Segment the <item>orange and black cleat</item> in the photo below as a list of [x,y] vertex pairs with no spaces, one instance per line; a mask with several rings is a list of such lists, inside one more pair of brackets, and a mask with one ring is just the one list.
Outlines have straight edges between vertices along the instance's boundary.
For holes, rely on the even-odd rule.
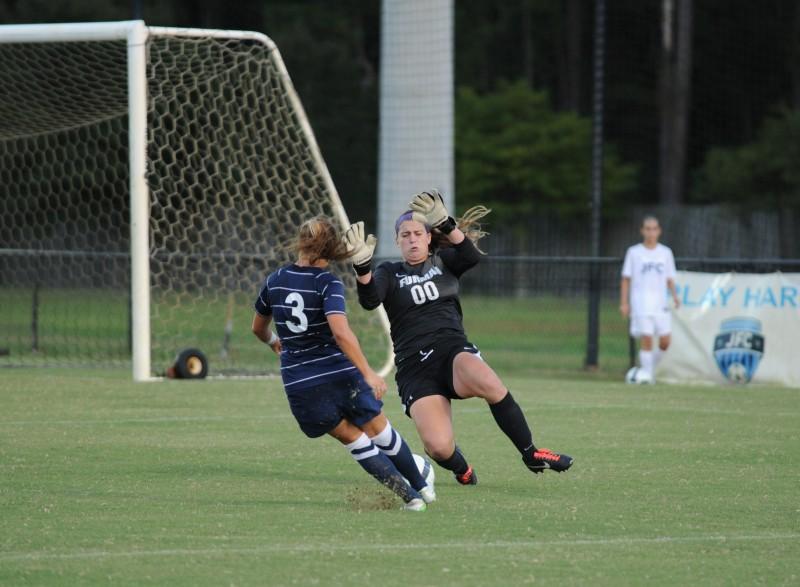
[[535,450],[531,453],[523,455],[523,462],[533,473],[537,474],[543,472],[546,468],[558,472],[565,471],[571,467],[573,463],[573,458],[569,456],[552,452],[548,449],[541,448]]
[[454,474],[456,479],[459,484],[464,485],[476,485],[478,481],[477,476],[472,467],[469,465],[467,471],[462,474]]

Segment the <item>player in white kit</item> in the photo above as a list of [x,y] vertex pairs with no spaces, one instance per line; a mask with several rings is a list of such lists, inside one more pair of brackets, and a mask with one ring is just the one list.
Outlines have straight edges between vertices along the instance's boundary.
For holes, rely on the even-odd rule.
[[[630,318],[630,334],[640,342],[639,358],[641,370],[645,373],[643,380],[654,380],[654,373],[662,352],[667,350],[671,341],[671,316],[667,295],[669,291],[676,309],[681,304],[675,288],[675,278],[676,272],[673,254],[670,248],[657,242],[662,232],[657,217],[647,215],[642,222],[641,231],[643,242],[632,246],[627,249],[622,270],[620,301],[620,311],[623,317]],[[653,341],[658,337],[658,346],[654,348]]]

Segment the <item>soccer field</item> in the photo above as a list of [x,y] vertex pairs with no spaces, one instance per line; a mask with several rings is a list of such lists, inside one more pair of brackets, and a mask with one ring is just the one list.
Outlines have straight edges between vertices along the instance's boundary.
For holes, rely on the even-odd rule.
[[[609,381],[513,378],[507,380],[531,422],[539,444],[574,455],[576,464],[567,474],[529,474],[481,401],[460,402],[454,408],[459,441],[479,475],[480,484],[463,488],[438,467],[437,500],[425,513],[401,512],[399,502],[365,474],[333,439],[308,440],[295,427],[278,380],[131,383],[128,371],[4,369],[0,375],[0,585],[74,585],[104,584],[213,585],[513,585],[525,584],[666,585],[797,584],[800,579],[800,511],[797,498],[800,463],[800,413],[797,390],[766,387],[627,386]],[[421,446],[392,389],[385,410],[418,453]]]

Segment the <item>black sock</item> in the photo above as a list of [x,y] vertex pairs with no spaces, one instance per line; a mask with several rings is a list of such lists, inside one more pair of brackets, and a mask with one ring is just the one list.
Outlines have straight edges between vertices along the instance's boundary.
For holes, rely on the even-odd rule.
[[451,471],[457,475],[463,475],[468,470],[469,466],[458,446],[456,446],[453,454],[446,459],[440,460],[434,459],[439,465],[446,469]]
[[520,453],[525,454],[535,449],[530,428],[520,407],[514,399],[510,390],[505,397],[500,401],[494,404],[490,404],[490,408],[495,420],[500,428],[509,438]]

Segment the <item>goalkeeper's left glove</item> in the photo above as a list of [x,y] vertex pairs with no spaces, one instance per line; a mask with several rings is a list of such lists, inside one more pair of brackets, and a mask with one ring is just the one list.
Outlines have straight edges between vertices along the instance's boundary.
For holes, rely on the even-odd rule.
[[444,203],[442,196],[438,190],[434,189],[416,194],[408,206],[412,211],[414,220],[427,224],[433,228],[440,230],[443,234],[449,234],[456,226],[454,219],[450,217]]
[[361,276],[365,275],[371,271],[371,263],[377,240],[375,236],[370,233],[365,239],[364,232],[364,224],[362,220],[351,225],[345,232],[342,239],[346,249],[350,256],[355,271],[357,275]]

